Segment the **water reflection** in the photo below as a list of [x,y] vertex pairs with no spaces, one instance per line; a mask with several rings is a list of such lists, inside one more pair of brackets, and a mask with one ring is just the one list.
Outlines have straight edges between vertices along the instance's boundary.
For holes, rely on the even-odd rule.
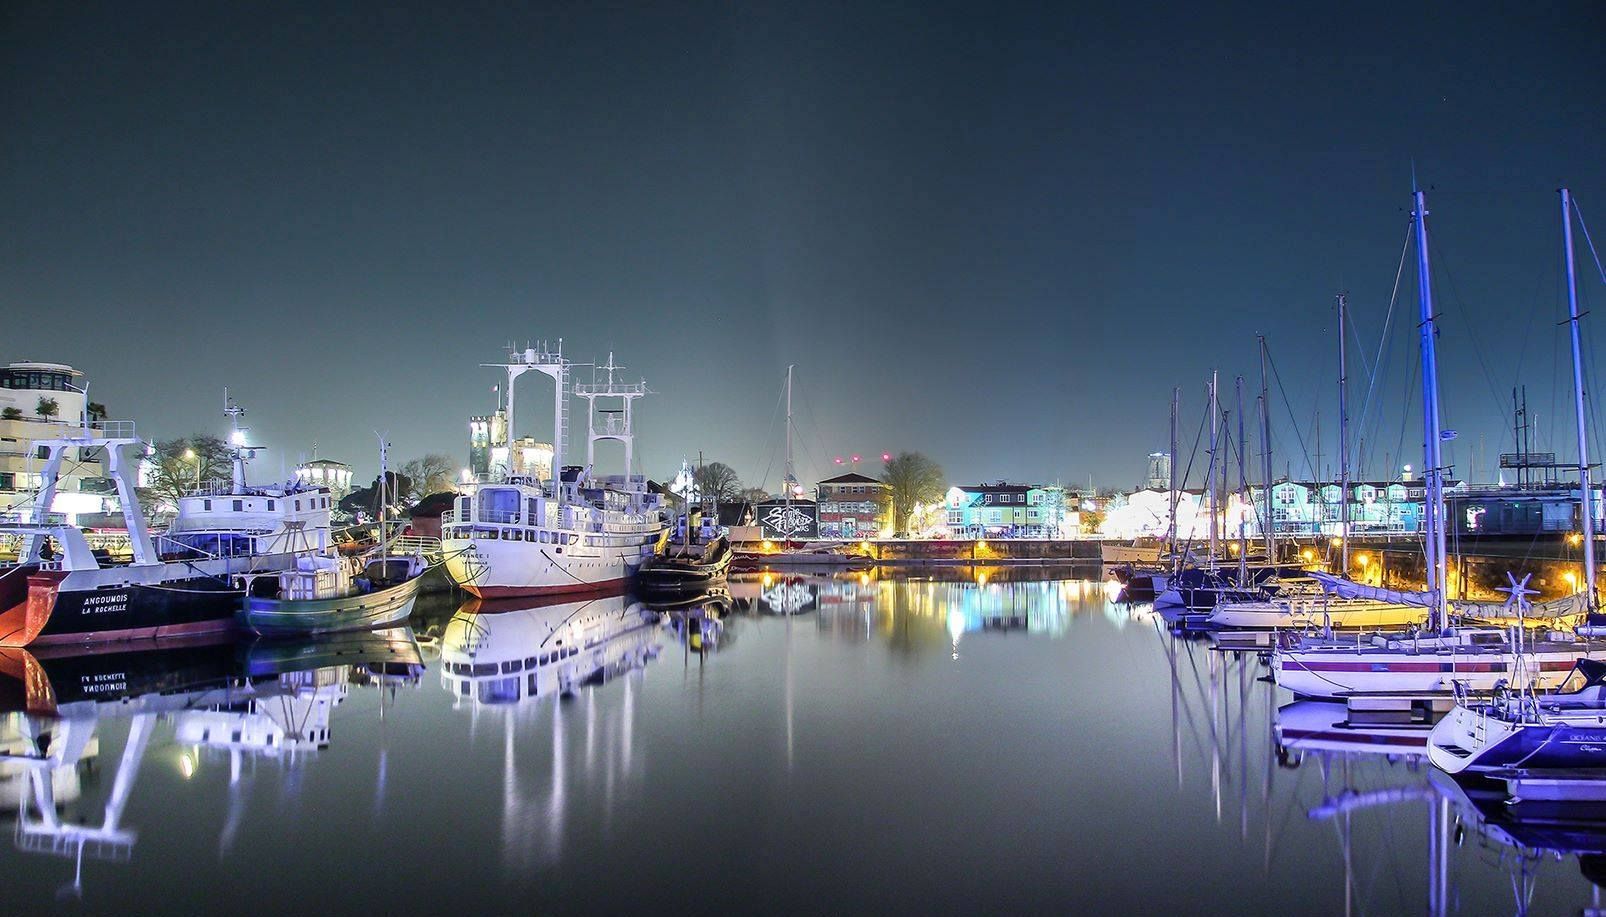
[[[214,754],[228,759],[230,811],[220,833],[220,855],[229,851],[244,813],[242,777],[248,763],[264,758],[292,767],[330,742],[330,713],[355,683],[389,688],[416,683],[423,669],[416,642],[407,627],[304,643],[208,644],[77,653],[8,649],[0,654],[4,719],[0,721],[0,769],[7,803],[15,805],[18,850],[73,860],[73,877],[58,893],[81,896],[84,860],[128,863],[140,832],[123,821],[145,759],[163,747],[187,781]],[[113,720],[127,720],[127,734],[103,804],[97,813],[87,805],[86,787],[95,781],[101,731]]]
[[[578,601],[546,604],[468,601],[447,624],[441,638],[441,681],[457,709],[467,709],[476,722],[487,716],[499,719],[502,736],[502,851],[509,867],[525,868],[559,860],[567,824],[570,731],[578,728],[583,746],[583,775],[599,778],[610,798],[617,782],[640,779],[639,762],[634,753],[635,683],[624,678],[622,703],[612,723],[600,716],[594,694],[580,688],[600,685],[643,668],[661,652],[660,614],[626,595]],[[521,780],[519,751],[542,733],[550,737],[550,750],[545,759],[545,779]],[[564,702],[579,696],[580,710],[569,710]]]
[[[657,607],[623,596],[547,605],[468,602],[432,609],[422,647],[411,633],[311,644],[210,645],[72,656],[0,655],[0,802],[16,819],[15,845],[0,852],[13,903],[43,904],[54,889],[155,913],[200,861],[217,888],[248,893],[261,909],[285,910],[328,895],[331,909],[359,908],[377,882],[393,883],[409,910],[492,910],[515,895],[541,909],[623,909],[658,894],[716,909],[773,901],[806,878],[812,907],[1051,910],[1078,895],[1108,911],[1164,910],[1381,913],[1560,912],[1594,901],[1606,856],[1606,820],[1585,808],[1517,806],[1435,775],[1422,756],[1424,734],[1381,723],[1358,726],[1335,704],[1297,700],[1270,683],[1264,657],[1174,635],[1145,606],[1113,605],[1098,583],[1043,578],[1023,569],[953,568],[905,574],[733,578],[728,592]],[[719,852],[720,880],[687,879],[710,861],[689,852]],[[354,875],[338,889],[314,877],[324,861]],[[431,863],[416,876],[390,867],[401,861]],[[484,887],[487,898],[457,902],[464,886]],[[411,692],[430,653],[429,689]]]
[[[1235,823],[1239,842],[1258,849],[1267,879],[1293,870],[1316,901],[1330,900],[1345,914],[1386,912],[1483,913],[1498,899],[1517,914],[1548,912],[1577,893],[1543,880],[1545,866],[1576,855],[1581,875],[1594,883],[1606,877],[1606,807],[1506,805],[1503,789],[1457,783],[1431,767],[1426,758],[1426,732],[1386,721],[1354,721],[1343,703],[1295,699],[1269,682],[1263,655],[1225,650],[1207,641],[1182,637],[1154,627],[1171,679],[1171,761],[1179,796],[1205,784],[1217,823]],[[1326,852],[1311,846],[1325,832],[1341,868],[1332,886],[1318,879]],[[1584,895],[1598,909],[1601,889],[1593,883]]]

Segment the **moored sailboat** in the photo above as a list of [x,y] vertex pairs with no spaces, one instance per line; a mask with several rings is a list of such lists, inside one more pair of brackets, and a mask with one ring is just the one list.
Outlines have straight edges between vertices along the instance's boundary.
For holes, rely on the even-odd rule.
[[[1442,462],[1435,319],[1428,259],[1425,194],[1415,191],[1413,213],[1418,269],[1424,436],[1426,591],[1410,592],[1366,586],[1335,576],[1317,574],[1326,588],[1342,596],[1418,605],[1427,611],[1429,626],[1423,631],[1368,635],[1354,639],[1309,638],[1275,651],[1272,668],[1278,683],[1302,695],[1335,697],[1364,692],[1430,693],[1450,691],[1457,683],[1472,691],[1489,691],[1523,672],[1536,687],[1554,686],[1567,676],[1577,658],[1602,647],[1551,631],[1520,646],[1504,628],[1452,626],[1448,600],[1443,485],[1446,468]],[[1526,590],[1514,582],[1511,599],[1520,603]],[[1585,602],[1593,601],[1593,574],[1591,569]],[[1474,610],[1465,602],[1457,608],[1464,614]],[[1574,605],[1576,596],[1559,602]]]

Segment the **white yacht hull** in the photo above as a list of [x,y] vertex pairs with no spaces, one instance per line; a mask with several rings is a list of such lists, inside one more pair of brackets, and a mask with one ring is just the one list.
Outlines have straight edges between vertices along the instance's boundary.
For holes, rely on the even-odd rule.
[[1341,601],[1324,604],[1320,601],[1286,602],[1269,601],[1222,604],[1207,619],[1213,626],[1250,629],[1294,629],[1312,625],[1362,629],[1386,627],[1399,627],[1422,622],[1427,611],[1419,607],[1380,602],[1360,601]]
[[[1310,697],[1339,697],[1359,693],[1429,693],[1453,691],[1454,682],[1463,682],[1472,692],[1491,692],[1498,681],[1515,682],[1519,663],[1515,653],[1432,652],[1407,652],[1380,648],[1370,652],[1334,652],[1330,650],[1281,650],[1273,655],[1272,667],[1277,684],[1295,693]],[[1522,654],[1522,669],[1538,688],[1552,688],[1564,680],[1583,650],[1571,651],[1544,651]]]

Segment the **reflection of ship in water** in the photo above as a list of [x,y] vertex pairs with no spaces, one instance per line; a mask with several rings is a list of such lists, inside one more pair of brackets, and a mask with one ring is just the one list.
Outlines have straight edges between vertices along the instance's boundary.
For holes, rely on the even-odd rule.
[[468,601],[447,625],[441,639],[441,669],[443,686],[456,698],[487,705],[515,704],[541,696],[572,693],[579,684],[604,682],[624,671],[642,667],[658,653],[658,613],[621,595],[581,601],[534,605],[528,600],[505,602]]
[[[1234,826],[1241,842],[1263,848],[1264,870],[1294,868],[1300,875],[1335,852],[1343,869],[1336,882],[1305,881],[1303,909],[1366,913],[1483,913],[1510,890],[1518,913],[1545,911],[1570,894],[1561,883],[1536,881],[1542,861],[1555,862],[1557,853],[1577,853],[1586,878],[1601,878],[1594,856],[1606,847],[1606,822],[1594,824],[1575,806],[1547,824],[1540,813],[1477,798],[1453,800],[1440,784],[1450,785],[1426,760],[1425,733],[1379,716],[1374,722],[1356,722],[1339,702],[1289,701],[1287,692],[1264,680],[1265,659],[1257,653],[1223,651],[1204,641],[1177,639],[1158,624],[1153,626],[1171,674],[1171,755],[1180,802],[1189,800],[1186,788],[1207,784],[1217,820]],[[1478,847],[1466,839],[1470,828],[1489,835]]]
[[[1415,747],[1400,744],[1387,728],[1346,728],[1343,704],[1288,703],[1278,707],[1281,692],[1265,678],[1265,660],[1256,653],[1222,651],[1206,641],[1179,639],[1158,622],[1153,625],[1171,674],[1171,757],[1179,794],[1189,784],[1208,782],[1217,821],[1226,821],[1234,808],[1240,843],[1257,837],[1267,871],[1295,850],[1297,863],[1327,854],[1310,847],[1326,830],[1307,838],[1311,826],[1332,826],[1343,868],[1341,889],[1312,883],[1305,908],[1341,910],[1344,914],[1415,909],[1404,902],[1424,893],[1429,914],[1454,911],[1456,890],[1451,878],[1453,843],[1449,811],[1429,782],[1430,768],[1418,735]],[[1425,877],[1397,848],[1402,828],[1413,845],[1418,837],[1426,841]],[[1426,816],[1426,828],[1419,827],[1418,813]]]
[[703,655],[715,652],[730,645],[733,635],[728,622],[734,603],[728,591],[722,587],[694,599],[666,606],[655,602],[653,608],[662,615],[666,628],[687,651]]
[[[511,869],[559,860],[569,806],[569,781],[606,780],[611,800],[620,780],[639,776],[633,740],[636,678],[618,676],[640,672],[661,652],[659,614],[623,595],[542,605],[529,600],[466,603],[443,629],[440,646],[442,684],[460,708],[467,708],[476,727],[483,716],[501,721],[503,768],[502,830],[504,858]],[[545,786],[535,790],[521,782],[518,752],[547,735],[551,744]],[[619,704],[612,722],[587,686],[599,686],[618,678]],[[570,756],[584,753],[584,767],[571,768]],[[571,748],[573,729],[581,730],[580,749]]]
[[[122,822],[143,762],[161,724],[172,724],[172,744],[181,748],[177,763],[186,778],[194,773],[207,749],[224,749],[230,758],[231,811],[220,844],[226,849],[244,813],[239,784],[244,758],[325,747],[329,742],[328,713],[353,682],[389,685],[416,681],[421,670],[417,647],[406,627],[345,637],[338,651],[316,649],[295,655],[316,660],[339,659],[337,666],[309,669],[281,657],[288,646],[277,644],[266,659],[252,647],[222,643],[131,648],[125,645],[85,654],[9,650],[0,656],[0,767],[16,790],[17,847],[24,851],[74,859],[74,878],[62,891],[80,894],[83,860],[130,861],[138,832]],[[127,734],[99,820],[71,817],[63,807],[83,799],[82,774],[99,753],[101,725],[113,720],[127,720]]]
[[1459,780],[1437,771],[1432,776],[1432,784],[1454,810],[1458,821],[1458,834],[1470,829],[1475,836],[1475,843],[1505,865],[1512,874],[1512,890],[1517,900],[1517,913],[1525,913],[1538,879],[1538,871],[1545,862],[1576,855],[1580,874],[1591,883],[1591,902],[1585,914],[1602,914],[1602,890],[1606,883],[1606,803],[1560,803],[1548,800],[1532,802],[1512,801],[1501,783],[1476,779]]

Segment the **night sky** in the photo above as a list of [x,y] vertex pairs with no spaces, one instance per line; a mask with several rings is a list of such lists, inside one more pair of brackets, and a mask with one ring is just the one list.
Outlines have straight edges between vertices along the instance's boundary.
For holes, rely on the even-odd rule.
[[[1303,474],[1321,409],[1324,465],[1333,463],[1334,291],[1348,288],[1359,340],[1375,352],[1407,229],[1412,170],[1429,190],[1441,311],[1446,423],[1462,433],[1448,453],[1461,476],[1509,447],[1508,389],[1526,380],[1542,446],[1572,455],[1556,188],[1569,185],[1606,249],[1606,8],[1597,3],[1488,6],[1462,4],[1167,6],[567,3],[516,13],[506,4],[391,4],[331,15],[324,3],[280,4],[8,3],[0,13],[0,358],[67,361],[89,373],[92,395],[157,439],[222,428],[222,386],[243,402],[269,474],[317,449],[373,473],[373,429],[388,430],[399,459],[435,450],[465,459],[466,416],[493,409],[494,363],[510,340],[564,337],[568,356],[600,360],[611,350],[658,393],[641,405],[640,470],[661,477],[699,450],[775,487],[781,464],[776,408],[787,363],[796,363],[799,474],[808,481],[836,455],[925,450],[957,480],[1004,478],[1133,485],[1149,451],[1165,448],[1169,389],[1181,384],[1190,445],[1210,368],[1258,380],[1254,333],[1267,333],[1286,396],[1274,391],[1278,469]],[[1412,404],[1416,286],[1409,262],[1367,429],[1369,474],[1420,455]],[[521,390],[523,430],[550,429],[537,376]],[[1584,304],[1606,305],[1606,290],[1580,239]],[[1367,379],[1356,359],[1352,415],[1359,418]]]

